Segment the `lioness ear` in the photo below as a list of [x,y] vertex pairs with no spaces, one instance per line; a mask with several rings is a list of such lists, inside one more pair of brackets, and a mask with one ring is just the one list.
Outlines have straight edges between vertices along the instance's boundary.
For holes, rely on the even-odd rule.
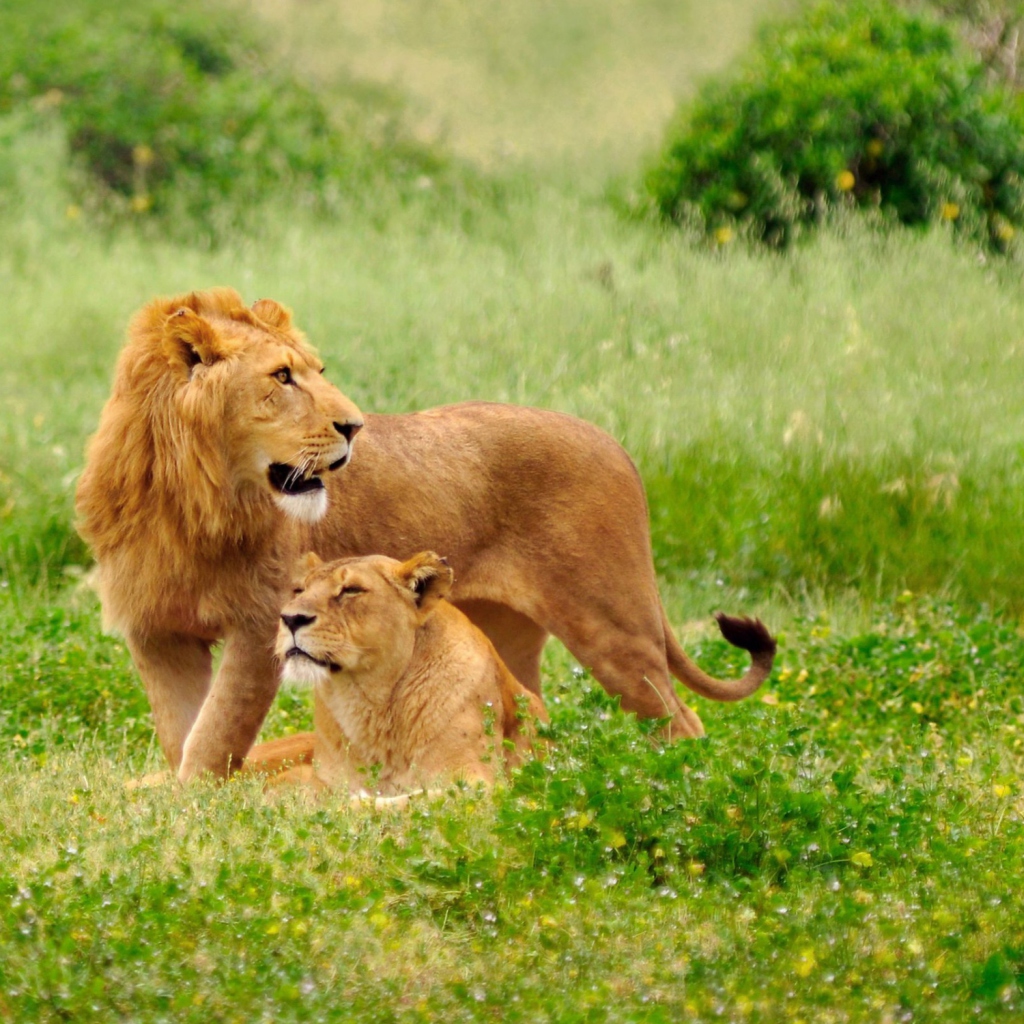
[[206,319],[187,307],[182,307],[170,315],[165,322],[165,334],[164,343],[167,356],[174,363],[184,364],[189,370],[200,362],[209,366],[222,357],[217,334],[213,327]]
[[299,558],[296,564],[296,570],[301,573],[306,574],[324,563],[322,560],[315,552],[311,551]]
[[417,605],[425,617],[437,602],[449,594],[454,580],[454,575],[446,560],[431,551],[416,554],[398,568],[397,573],[400,583],[412,591]]
[[252,311],[258,318],[271,326],[281,330],[286,330],[291,327],[291,315],[288,309],[272,299],[261,299],[253,304]]

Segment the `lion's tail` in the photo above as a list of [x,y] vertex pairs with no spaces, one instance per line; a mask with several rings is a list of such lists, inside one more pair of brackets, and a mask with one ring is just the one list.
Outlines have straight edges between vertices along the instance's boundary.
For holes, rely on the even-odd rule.
[[755,692],[770,675],[776,650],[776,642],[760,619],[732,617],[717,612],[716,617],[722,634],[729,643],[750,653],[752,660],[751,666],[743,676],[736,680],[719,680],[707,674],[688,657],[674,636],[662,610],[668,664],[673,675],[698,695],[717,701],[737,701]]

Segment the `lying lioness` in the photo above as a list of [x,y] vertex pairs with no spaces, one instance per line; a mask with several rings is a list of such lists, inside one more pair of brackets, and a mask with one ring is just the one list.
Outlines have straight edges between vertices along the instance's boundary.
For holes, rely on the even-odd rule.
[[380,555],[324,563],[312,552],[302,562],[304,574],[281,615],[277,646],[285,680],[315,687],[315,732],[258,745],[250,752],[246,765],[274,772],[288,758],[302,763],[274,777],[274,783],[298,783],[343,790],[360,798],[391,797],[457,780],[493,784],[502,764],[515,765],[531,747],[535,721],[548,719],[542,700],[517,682],[484,634],[445,599],[453,584],[453,570],[433,552],[422,552],[403,562]]

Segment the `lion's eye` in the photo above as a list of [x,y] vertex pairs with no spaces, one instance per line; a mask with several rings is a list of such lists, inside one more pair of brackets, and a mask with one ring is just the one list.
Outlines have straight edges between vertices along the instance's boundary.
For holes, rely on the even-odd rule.
[[347,596],[352,596],[366,592],[365,588],[355,585],[348,585],[341,588],[336,595],[336,599],[340,600]]
[[293,595],[298,596],[305,592],[303,587],[297,587],[293,589]]
[[282,384],[287,385],[294,383],[293,380],[290,369],[287,367],[282,367],[275,372],[272,376]]

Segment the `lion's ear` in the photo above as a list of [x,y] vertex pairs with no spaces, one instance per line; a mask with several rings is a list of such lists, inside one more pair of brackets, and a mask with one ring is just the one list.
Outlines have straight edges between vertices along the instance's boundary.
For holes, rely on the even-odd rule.
[[261,299],[253,304],[252,311],[259,319],[271,326],[283,331],[289,329],[292,323],[290,311],[273,299]]
[[170,315],[165,322],[164,344],[168,358],[175,364],[182,364],[189,369],[200,363],[211,365],[223,356],[216,331],[208,321],[190,308],[182,307]]
[[417,605],[425,617],[439,601],[450,593],[454,580],[454,575],[446,560],[431,551],[416,554],[397,568],[397,574],[400,583],[412,592]]

